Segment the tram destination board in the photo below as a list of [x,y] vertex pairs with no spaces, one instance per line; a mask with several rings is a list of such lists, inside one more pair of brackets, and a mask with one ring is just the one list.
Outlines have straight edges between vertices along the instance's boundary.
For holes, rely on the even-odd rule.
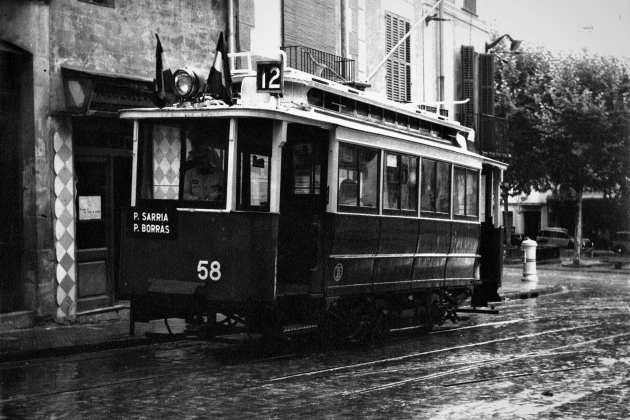
[[257,63],[257,74],[256,78],[257,84],[257,92],[268,92],[274,94],[283,94],[284,80],[282,61],[266,61]]
[[131,207],[128,212],[127,222],[127,229],[128,233],[131,237],[138,238],[166,239],[177,239],[177,211],[174,205],[155,205],[153,202],[152,205],[143,204],[136,207]]

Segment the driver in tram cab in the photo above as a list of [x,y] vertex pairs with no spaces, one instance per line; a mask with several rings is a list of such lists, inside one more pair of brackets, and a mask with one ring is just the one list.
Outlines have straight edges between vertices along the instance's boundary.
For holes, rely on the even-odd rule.
[[198,150],[195,154],[193,161],[194,167],[186,171],[184,179],[184,200],[211,201],[219,201],[222,199],[223,187],[223,172],[220,168],[220,160],[215,151],[209,147],[205,147]]

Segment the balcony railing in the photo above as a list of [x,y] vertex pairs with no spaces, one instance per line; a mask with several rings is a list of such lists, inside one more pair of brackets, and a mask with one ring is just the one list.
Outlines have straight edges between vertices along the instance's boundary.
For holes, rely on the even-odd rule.
[[476,129],[476,144],[479,152],[485,156],[502,161],[507,161],[511,156],[512,148],[509,140],[507,119],[483,114],[457,114],[456,118],[461,124]]
[[287,54],[287,66],[288,66],[325,79],[341,83],[354,80],[355,76],[355,64],[354,60],[345,58],[307,47],[301,46],[286,46],[281,49]]

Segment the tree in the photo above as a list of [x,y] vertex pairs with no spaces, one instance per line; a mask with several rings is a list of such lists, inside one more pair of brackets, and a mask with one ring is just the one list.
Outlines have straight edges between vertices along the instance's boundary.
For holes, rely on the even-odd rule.
[[582,237],[582,196],[585,191],[600,191],[610,197],[618,196],[621,191],[628,191],[627,184],[630,179],[630,72],[628,66],[614,57],[591,56],[585,53],[555,57],[539,49],[498,63],[498,105],[507,115],[513,147],[513,158],[506,178],[517,193],[528,193],[533,189],[544,191],[551,188],[570,191],[576,201],[576,225],[573,262],[579,265]]

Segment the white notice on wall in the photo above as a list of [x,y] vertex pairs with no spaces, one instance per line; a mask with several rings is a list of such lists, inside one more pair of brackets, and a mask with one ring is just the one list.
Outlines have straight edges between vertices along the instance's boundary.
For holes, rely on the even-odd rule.
[[79,196],[79,220],[101,220],[101,196]]

